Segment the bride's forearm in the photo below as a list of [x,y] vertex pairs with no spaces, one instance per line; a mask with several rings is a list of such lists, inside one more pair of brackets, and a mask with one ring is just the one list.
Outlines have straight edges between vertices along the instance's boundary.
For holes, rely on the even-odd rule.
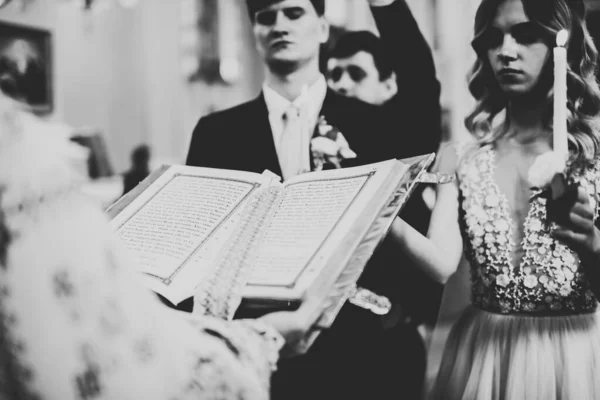
[[[456,270],[458,263],[454,251],[444,248],[429,238],[424,236],[400,218],[396,218],[392,226],[390,236],[397,245],[399,250],[408,255],[410,259],[416,263],[425,273],[438,282],[445,283],[448,279]],[[454,238],[454,241],[458,240],[457,245],[462,245],[459,238]]]

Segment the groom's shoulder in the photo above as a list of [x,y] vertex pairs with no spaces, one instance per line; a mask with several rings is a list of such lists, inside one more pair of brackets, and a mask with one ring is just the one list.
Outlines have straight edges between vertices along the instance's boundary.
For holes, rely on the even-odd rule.
[[206,125],[225,125],[238,124],[257,117],[259,103],[260,99],[256,97],[256,99],[251,100],[226,109],[213,112],[199,119]]

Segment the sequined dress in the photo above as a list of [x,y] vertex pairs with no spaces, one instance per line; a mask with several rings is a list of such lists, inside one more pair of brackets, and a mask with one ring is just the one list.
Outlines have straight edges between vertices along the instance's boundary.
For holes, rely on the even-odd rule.
[[[465,254],[471,266],[471,303],[453,327],[446,345],[440,369],[431,394],[431,399],[520,399],[535,400],[600,399],[600,319],[596,311],[598,302],[591,290],[577,255],[550,235],[550,224],[546,217],[546,199],[538,192],[533,192],[529,200],[529,211],[521,228],[511,218],[508,200],[494,181],[495,151],[491,146],[484,146],[463,160],[457,171],[460,191],[460,222]],[[600,193],[600,169],[596,167],[584,171],[578,176],[590,195],[590,201],[598,216],[597,206]],[[515,247],[514,229],[524,229],[519,249]],[[519,254],[518,263],[513,260],[515,254]]]

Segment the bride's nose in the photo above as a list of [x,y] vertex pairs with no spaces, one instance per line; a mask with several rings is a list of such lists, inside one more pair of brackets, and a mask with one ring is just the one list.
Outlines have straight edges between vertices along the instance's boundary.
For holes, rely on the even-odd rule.
[[518,44],[514,38],[510,34],[506,34],[500,47],[498,51],[498,55],[502,61],[507,62],[512,61],[517,59]]

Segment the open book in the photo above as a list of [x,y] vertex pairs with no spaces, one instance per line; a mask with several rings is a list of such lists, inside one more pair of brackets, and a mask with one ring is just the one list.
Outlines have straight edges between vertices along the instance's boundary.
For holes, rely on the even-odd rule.
[[393,160],[357,167],[309,173],[295,177],[282,184],[277,176],[267,171],[262,174],[175,165],[162,167],[108,210],[113,228],[135,257],[148,287],[159,293],[175,305],[196,294],[195,308],[199,292],[207,298],[205,306],[213,313],[229,319],[243,298],[244,304],[259,307],[292,307],[308,299],[331,302],[329,312],[320,323],[329,325],[359,278],[364,266],[383,237],[423,173],[433,160],[434,154],[401,161]]

